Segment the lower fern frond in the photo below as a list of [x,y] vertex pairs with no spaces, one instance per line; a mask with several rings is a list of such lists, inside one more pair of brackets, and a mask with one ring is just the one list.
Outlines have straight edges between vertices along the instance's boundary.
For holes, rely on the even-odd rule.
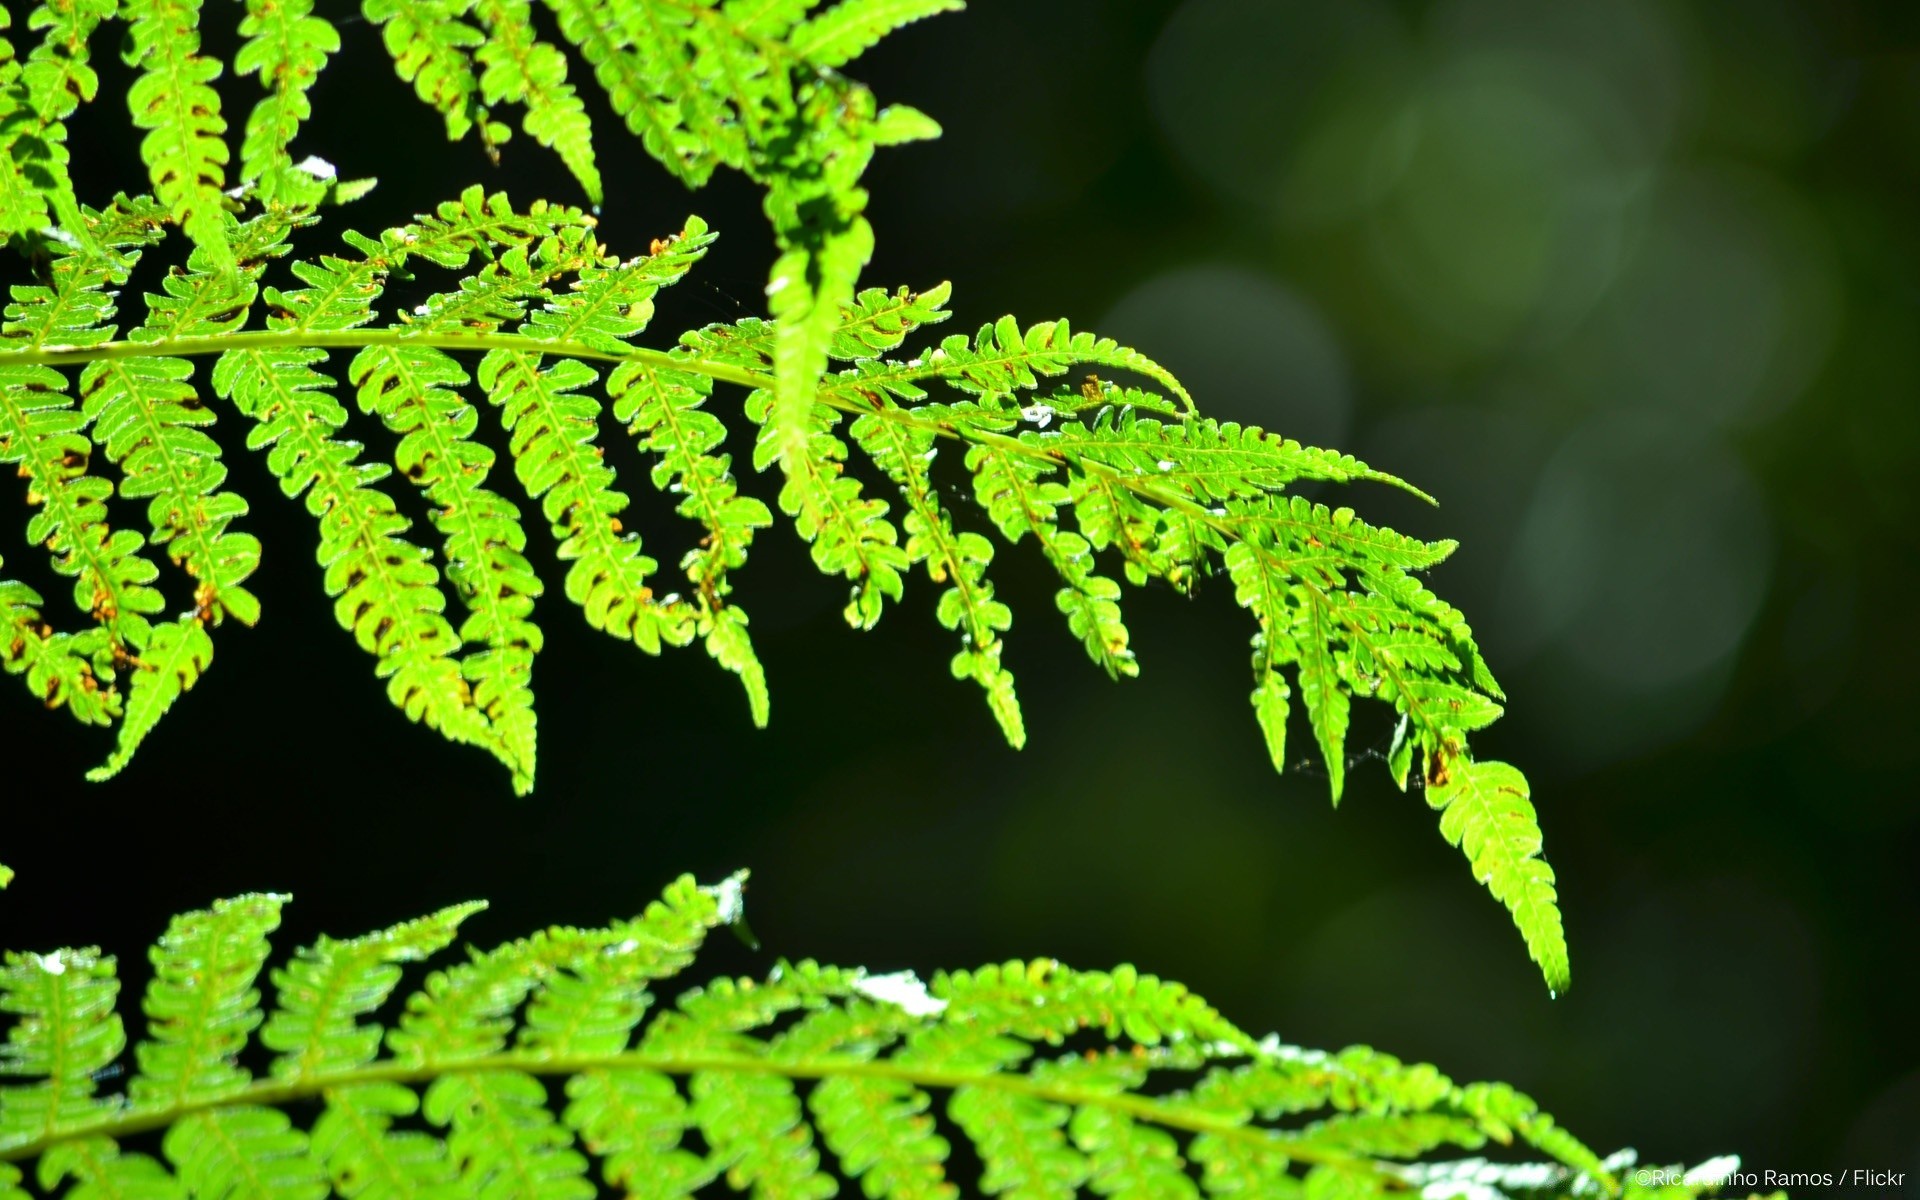
[[[711,888],[682,877],[640,915],[599,929],[557,928],[468,957],[401,990],[408,966],[445,948],[478,905],[463,905],[360,938],[320,941],[270,973],[274,996],[263,1002],[261,977],[284,896],[244,896],[177,918],[154,951],[144,1036],[119,1015],[114,960],[93,950],[8,954],[0,971],[0,1010],[15,1014],[3,1055],[13,1082],[0,1087],[0,1196],[29,1196],[20,1167],[34,1162],[43,1188],[74,1180],[81,1195],[310,1197],[380,1195],[591,1197],[599,1184],[661,1199],[726,1191],[821,1200],[856,1188],[869,1197],[1292,1196],[1691,1197],[1707,1195],[1738,1164],[1728,1159],[1662,1190],[1641,1182],[1681,1173],[1636,1171],[1630,1150],[1602,1159],[1507,1085],[1455,1083],[1437,1070],[1358,1046],[1331,1055],[1250,1037],[1185,988],[1130,968],[1079,972],[1044,959],[934,975],[933,980],[786,962],[761,979],[717,979],[661,1004],[655,989],[685,971],[709,930],[739,918],[739,876]],[[128,1052],[138,1070],[124,1095],[98,1091]],[[125,1149],[126,1139],[158,1130],[158,1157]],[[968,1142],[979,1173],[953,1167],[955,1138]],[[264,1076],[240,1064],[261,1050],[274,1053]]]

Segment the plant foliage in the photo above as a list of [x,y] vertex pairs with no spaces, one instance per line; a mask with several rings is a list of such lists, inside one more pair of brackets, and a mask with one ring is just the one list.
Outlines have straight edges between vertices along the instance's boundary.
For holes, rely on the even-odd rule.
[[[550,0],[560,29],[646,147],[689,184],[726,165],[762,182],[780,253],[768,289],[770,314],[643,344],[657,291],[684,276],[714,236],[697,217],[635,257],[609,250],[588,210],[541,200],[521,208],[477,188],[377,237],[345,230],[332,253],[295,256],[289,240],[354,191],[322,163],[292,160],[313,82],[340,42],[306,2],[248,3],[235,69],[262,84],[231,182],[214,79],[224,67],[200,52],[197,5],[180,0],[46,0],[26,22],[44,35],[23,60],[0,39],[0,230],[38,257],[35,277],[13,284],[0,328],[0,458],[26,480],[29,540],[47,551],[86,622],[59,630],[40,594],[0,580],[0,663],[48,705],[118,730],[118,746],[93,778],[111,777],[213,660],[212,628],[261,615],[248,582],[262,558],[210,428],[224,415],[318,523],[317,560],[336,613],[407,716],[499,758],[523,792],[533,783],[538,730],[531,686],[543,577],[526,556],[525,506],[536,506],[557,539],[564,593],[593,625],[650,653],[696,641],[743,684],[755,722],[769,719],[769,687],[732,582],[773,511],[741,488],[714,404],[716,383],[743,388],[756,469],[780,468],[776,503],[824,573],[846,583],[848,622],[869,629],[921,568],[936,587],[935,616],[958,640],[951,673],[977,684],[1008,743],[1022,745],[1026,730],[1005,647],[1013,616],[991,581],[997,543],[1031,542],[1060,579],[1056,605],[1094,663],[1115,677],[1135,674],[1119,581],[1188,590],[1217,574],[1253,618],[1253,709],[1275,766],[1284,767],[1292,708],[1302,709],[1339,801],[1352,700],[1372,697],[1399,715],[1390,767],[1403,790],[1416,777],[1480,880],[1508,907],[1552,990],[1568,984],[1566,943],[1525,780],[1509,765],[1474,760],[1467,738],[1500,716],[1502,696],[1463,616],[1420,582],[1454,545],[1411,538],[1296,493],[1299,485],[1406,484],[1349,456],[1199,415],[1181,384],[1143,354],[1057,321],[999,321],[928,343],[924,328],[947,319],[948,288],[854,291],[871,242],[857,180],[875,146],[936,132],[911,109],[883,108],[837,69],[893,27],[954,5],[947,0],[698,3],[694,0]],[[592,200],[601,192],[586,118],[563,51],[540,40],[524,1],[365,0],[399,71],[457,135],[504,143],[503,105],[522,108],[524,132],[559,155]],[[153,193],[93,207],[73,196],[64,121],[97,91],[88,46],[106,19],[123,19]],[[622,518],[632,501],[599,434],[607,414],[624,427],[693,533],[673,584]],[[187,251],[154,292],[130,301],[118,290],[177,227]],[[392,464],[366,460],[350,429],[351,404],[399,437]],[[396,474],[425,497],[432,530],[416,530],[393,499]],[[410,309],[382,305],[390,283],[440,280],[440,290]],[[968,476],[959,505],[934,475],[943,448]],[[113,524],[112,497],[145,501],[144,528]],[[484,410],[505,436],[510,465],[477,436]],[[168,600],[161,555],[180,568],[187,591]]]
[[[1399,1196],[1697,1196],[1739,1165],[1721,1159],[1666,1187],[1647,1187],[1630,1150],[1602,1159],[1508,1085],[1458,1082],[1362,1046],[1331,1055],[1249,1037],[1181,986],[1129,968],[1083,973],[1044,959],[938,974],[929,982],[803,962],[778,964],[765,978],[720,978],[664,1002],[656,990],[685,971],[709,929],[739,919],[741,877],[710,888],[683,878],[638,916],[600,929],[557,928],[466,956],[404,986],[411,966],[445,949],[480,904],[461,905],[358,938],[318,941],[262,976],[285,895],[246,895],[174,919],[152,951],[142,1031],[120,1011],[114,959],[94,949],[8,954],[0,971],[0,1008],[12,1016],[0,1068],[0,1197],[66,1189],[66,1197],[593,1197],[597,1186],[657,1198],[733,1192],[765,1197],[954,1198]],[[126,1086],[104,1094],[98,1080],[123,1069]]]

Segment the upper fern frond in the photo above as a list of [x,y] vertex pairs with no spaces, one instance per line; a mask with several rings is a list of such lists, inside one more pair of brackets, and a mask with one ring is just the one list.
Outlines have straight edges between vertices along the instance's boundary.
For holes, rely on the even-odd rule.
[[[0,460],[21,463],[43,508],[31,528],[107,636],[69,643],[37,629],[39,598],[16,591],[7,665],[88,722],[125,716],[110,775],[211,660],[210,624],[259,616],[247,584],[260,546],[236,527],[248,505],[229,491],[192,359],[217,352],[211,389],[253,423],[247,442],[320,522],[319,561],[340,622],[373,657],[395,705],[451,738],[488,749],[530,788],[537,754],[531,667],[544,639],[531,614],[544,585],[527,555],[524,519],[478,430],[485,408],[496,410],[524,502],[540,506],[568,566],[563,590],[593,625],[651,652],[696,640],[742,681],[756,723],[769,717],[769,687],[732,586],[771,510],[739,487],[711,401],[716,381],[746,386],[758,468],[783,467],[778,502],[822,571],[848,583],[847,620],[871,628],[920,565],[939,589],[934,614],[957,638],[952,674],[978,683],[1005,738],[1018,747],[1027,733],[1006,648],[1013,615],[991,582],[995,541],[1033,539],[1060,582],[1056,603],[1092,659],[1114,676],[1137,673],[1117,583],[1162,580],[1184,593],[1221,574],[1253,618],[1254,712],[1276,766],[1284,770],[1290,709],[1302,707],[1339,800],[1352,701],[1371,697],[1392,707],[1402,722],[1389,764],[1404,789],[1416,764],[1448,834],[1514,916],[1554,990],[1567,985],[1564,941],[1531,805],[1453,797],[1467,780],[1505,778],[1487,796],[1525,794],[1499,764],[1474,763],[1467,739],[1499,716],[1501,695],[1462,616],[1419,581],[1454,545],[1411,538],[1293,493],[1300,484],[1403,483],[1350,457],[1198,415],[1180,383],[1140,353],[1059,322],[1000,321],[915,352],[902,347],[945,314],[947,291],[869,290],[850,299],[820,344],[840,363],[808,404],[804,448],[793,454],[781,424],[781,323],[752,319],[686,334],[669,350],[640,348],[658,290],[682,277],[713,240],[697,218],[634,259],[608,252],[583,211],[541,203],[522,211],[477,189],[379,237],[344,234],[345,251],[286,264],[297,288],[265,284],[307,210],[273,203],[250,221],[219,213],[231,268],[204,246],[148,300],[145,320],[116,342],[110,294],[165,211],[133,200],[91,220],[88,239],[53,258],[50,286],[17,285],[0,356]],[[651,480],[698,529],[679,561],[685,592],[656,592],[657,562],[622,521],[630,501],[598,436],[605,404],[651,460]],[[115,484],[89,471],[94,446],[121,472],[120,495],[147,499],[151,535],[192,579],[192,611],[169,622],[140,533],[107,530],[104,503]],[[399,440],[392,465],[365,461],[333,389],[338,376]],[[390,278],[439,271],[453,283],[405,312],[383,317],[379,302]],[[396,469],[426,498],[439,552],[418,541],[385,484]],[[960,444],[978,513],[961,511],[936,483],[934,462],[951,443]],[[1139,384],[1066,377],[1080,367],[1130,374]],[[83,362],[76,407],[60,366]],[[451,618],[443,581],[466,613]],[[113,683],[131,665],[124,705]]]
[[[605,1186],[662,1200],[716,1189],[770,1196],[960,1197],[1403,1195],[1414,1189],[1489,1197],[1694,1197],[1711,1193],[1734,1167],[1727,1159],[1662,1189],[1644,1181],[1682,1173],[1635,1171],[1631,1150],[1602,1159],[1506,1084],[1466,1083],[1362,1046],[1328,1054],[1250,1037],[1185,988],[1131,968],[1079,972],[1045,959],[916,977],[784,962],[764,978],[716,979],[663,1004],[656,989],[683,973],[710,929],[739,919],[740,877],[703,889],[684,877],[637,917],[598,929],[557,928],[480,952],[401,988],[408,965],[442,950],[479,905],[463,905],[357,939],[322,939],[261,980],[284,896],[244,896],[177,918],[157,946],[129,1088],[102,1096],[94,1079],[117,1066],[127,1042],[112,959],[92,950],[7,955],[0,973],[0,1009],[15,1015],[0,1061],[19,1081],[0,1089],[0,1189],[23,1196],[19,1166],[36,1162],[43,1187],[71,1180],[82,1194],[212,1196],[302,1197],[435,1194],[579,1197]],[[128,1136],[161,1128],[158,1158],[124,1147]],[[977,1168],[952,1168],[953,1137],[969,1142]],[[256,1046],[274,1055],[258,1077],[238,1061]]]

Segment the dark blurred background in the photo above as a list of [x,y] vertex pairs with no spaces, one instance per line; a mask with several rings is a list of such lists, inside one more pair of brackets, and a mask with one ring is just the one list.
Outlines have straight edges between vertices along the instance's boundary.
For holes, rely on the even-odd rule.
[[[1380,0],[1050,0],[984,4],[893,37],[853,72],[944,122],[943,142],[882,153],[872,173],[876,284],[955,282],[957,325],[1060,316],[1135,344],[1185,377],[1206,411],[1347,450],[1436,494],[1438,510],[1373,487],[1342,498],[1371,518],[1462,544],[1431,584],[1467,611],[1511,698],[1511,715],[1475,745],[1528,770],[1565,904],[1576,986],[1550,1001],[1506,916],[1377,761],[1358,762],[1338,813],[1296,727],[1299,768],[1273,776],[1246,703],[1249,621],[1218,578],[1190,602],[1161,589],[1128,597],[1143,677],[1110,684],[1066,632],[1035,554],[1002,552],[993,575],[1017,614],[1007,653],[1025,698],[1031,745],[1007,750],[971,685],[951,682],[926,580],[870,635],[843,626],[844,587],[814,575],[789,528],[764,533],[739,587],[774,688],[774,727],[754,733],[736,684],[695,649],[653,659],[589,632],[548,574],[539,792],[517,801],[491,762],[406,724],[320,594],[311,525],[222,423],[266,553],[261,627],[220,631],[216,666],[115,784],[80,781],[108,746],[9,685],[0,695],[3,753],[41,756],[44,773],[7,776],[5,859],[22,873],[0,904],[6,946],[99,942],[135,961],[169,912],[250,888],[293,891],[288,939],[355,932],[469,896],[496,901],[469,929],[480,941],[636,911],[674,874],[750,868],[759,957],[727,947],[716,966],[762,971],[777,955],[920,969],[1042,954],[1089,966],[1128,961],[1189,983],[1246,1027],[1312,1046],[1364,1041],[1465,1077],[1512,1080],[1603,1151],[1629,1144],[1661,1162],[1737,1151],[1752,1168],[1920,1170],[1920,1035],[1916,1035],[1916,554],[1920,357],[1920,7],[1895,2]],[[343,220],[370,233],[479,181],[518,198],[581,199],[553,156],[519,136],[497,169],[410,98],[363,22],[346,21],[344,56],[314,95],[319,116],[295,148],[382,183]],[[733,178],[691,196],[650,164],[594,96],[611,244],[636,253],[694,210],[724,232],[708,264],[664,301],[657,334],[759,310],[770,241],[752,188]],[[112,70],[73,147],[89,198],[141,185]],[[665,574],[690,542],[629,447],[612,454]],[[6,571],[55,591],[20,517],[5,522]],[[1386,748],[1386,719],[1366,713],[1351,746],[1364,759]],[[222,81],[236,127],[256,85]]]

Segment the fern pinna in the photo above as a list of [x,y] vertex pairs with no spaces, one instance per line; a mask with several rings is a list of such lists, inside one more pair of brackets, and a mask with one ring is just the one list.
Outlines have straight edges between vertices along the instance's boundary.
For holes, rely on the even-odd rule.
[[[785,962],[763,978],[720,978],[663,1003],[655,990],[687,969],[708,930],[739,918],[742,879],[709,888],[681,878],[639,916],[598,929],[557,928],[466,956],[402,988],[411,966],[444,950],[480,904],[465,904],[358,938],[319,940],[262,976],[285,895],[246,895],[176,918],[153,948],[140,1032],[120,1015],[114,959],[95,950],[8,954],[0,971],[0,1007],[13,1017],[0,1062],[14,1080],[0,1089],[0,1195],[203,1197],[445,1196],[592,1197],[601,1184],[620,1194],[664,1198],[726,1192],[771,1197],[959,1198],[1398,1196],[1702,1196],[1738,1165],[1723,1159],[1692,1172],[1636,1170],[1631,1150],[1602,1159],[1508,1085],[1464,1083],[1362,1046],[1327,1055],[1248,1036],[1183,987],[1128,968],[1083,973],[1043,959],[916,978]],[[105,1095],[99,1081],[123,1070],[124,1087]]]

